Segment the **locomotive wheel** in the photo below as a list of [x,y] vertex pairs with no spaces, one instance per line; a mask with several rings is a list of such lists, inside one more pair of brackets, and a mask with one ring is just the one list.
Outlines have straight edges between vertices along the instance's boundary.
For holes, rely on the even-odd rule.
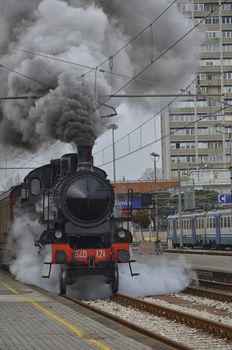
[[64,266],[62,264],[61,267],[59,278],[59,286],[60,294],[64,294],[64,295],[66,294],[67,278],[67,272]]
[[114,264],[112,276],[112,290],[113,294],[116,294],[118,292],[119,284],[119,279],[118,264]]

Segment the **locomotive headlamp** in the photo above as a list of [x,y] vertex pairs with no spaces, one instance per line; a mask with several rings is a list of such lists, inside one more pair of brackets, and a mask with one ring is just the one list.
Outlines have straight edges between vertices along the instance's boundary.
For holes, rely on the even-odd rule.
[[125,238],[126,234],[124,230],[122,229],[121,228],[118,234],[120,239],[121,237],[121,239]]
[[60,239],[62,236],[62,232],[58,231],[56,231],[55,234],[55,238]]

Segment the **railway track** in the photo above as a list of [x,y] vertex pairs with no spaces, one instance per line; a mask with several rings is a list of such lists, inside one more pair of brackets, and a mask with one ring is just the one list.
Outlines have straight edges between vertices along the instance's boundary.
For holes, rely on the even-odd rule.
[[199,286],[216,289],[222,291],[227,291],[232,293],[232,284],[228,283],[224,283],[213,281],[206,280],[200,279],[199,280]]
[[[111,299],[111,301],[126,308],[130,307],[136,310],[148,313],[160,319],[166,319],[166,322],[174,321],[177,326],[181,324],[189,329],[197,329],[199,332],[199,340],[202,336],[202,341],[204,341],[204,337],[208,337],[212,341],[211,335],[215,336],[215,341],[218,342],[220,337],[224,342],[226,339],[230,342],[227,349],[231,349],[232,331],[232,327],[227,326],[220,323],[196,316],[189,313],[178,311],[173,309],[148,302],[146,302],[140,299],[129,297],[124,295],[118,294]],[[187,345],[191,338],[184,342],[177,338],[178,341],[162,336],[158,333],[146,329],[128,321],[119,316],[115,316],[115,305],[110,312],[103,310],[95,305],[90,305],[87,303],[72,298],[66,297],[73,302],[83,306],[108,318],[134,330],[142,334],[152,338],[172,347],[174,349],[194,349]],[[215,349],[208,346],[207,349]],[[111,304],[109,300],[107,304]]]
[[211,290],[207,290],[195,287],[187,287],[184,291],[185,294],[187,294],[204,297],[206,298],[213,299],[219,301],[228,302],[232,302],[232,294],[226,294],[224,293]]
[[90,305],[84,302],[74,298],[69,297],[66,295],[62,295],[62,297],[79,305],[103,316],[124,326],[125,327],[129,328],[141,334],[158,341],[168,346],[173,349],[180,350],[192,350],[192,348],[185,345],[177,342],[167,337],[165,337],[157,333],[153,332],[150,331],[144,328],[140,327],[135,324],[125,320],[122,318],[114,315],[110,313],[93,306]]
[[187,287],[184,291],[185,294],[204,297],[207,298],[225,302],[232,302],[232,285],[228,284],[221,283],[203,280],[199,280],[199,287],[197,286],[193,286]]
[[123,295],[119,294],[113,297],[114,302],[115,301],[125,305],[131,306],[142,311],[145,311],[154,315],[167,318],[167,319],[175,321],[200,330],[206,332],[215,336],[218,336],[224,339],[228,339],[232,340],[232,327],[227,326],[210,320],[189,314],[185,312],[178,311],[171,308],[166,307],[155,304],[149,303],[140,299],[130,297]]

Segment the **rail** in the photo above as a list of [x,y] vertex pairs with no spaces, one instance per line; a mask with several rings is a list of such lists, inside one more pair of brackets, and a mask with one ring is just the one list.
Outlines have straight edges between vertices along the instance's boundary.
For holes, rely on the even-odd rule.
[[[174,349],[181,350],[191,350],[193,349],[189,347],[177,342],[170,339],[154,332],[152,332],[136,325],[121,318],[109,313],[89,305],[77,299],[69,297],[66,295],[62,295],[62,297],[70,301],[94,312],[99,314],[104,317],[109,319],[135,331],[136,332],[146,336],[150,338],[160,342]],[[115,300],[114,298],[111,300]]]
[[170,320],[175,320],[175,321],[204,331],[211,334],[218,336],[222,338],[232,339],[232,328],[222,324],[183,312],[178,311],[173,309],[150,303],[143,301],[144,300],[134,298],[119,294],[116,294],[112,300],[125,305],[131,306],[142,311],[148,312],[157,316],[164,317]]

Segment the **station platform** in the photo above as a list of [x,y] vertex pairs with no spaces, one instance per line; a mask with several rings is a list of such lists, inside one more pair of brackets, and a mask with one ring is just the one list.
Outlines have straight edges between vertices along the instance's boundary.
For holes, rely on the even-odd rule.
[[72,350],[76,349],[85,350],[109,350],[114,349],[123,350],[140,350],[157,349],[162,350],[167,348],[157,342],[157,346],[149,345],[149,339],[145,340],[139,340],[139,337],[133,336],[133,331],[123,329],[121,326],[110,320],[100,320],[101,316],[89,311],[82,307],[72,303],[62,297],[42,290],[36,287],[27,286],[14,280],[10,275],[0,271],[0,350]]
[[164,249],[165,253],[169,253],[178,254],[182,253],[183,254],[192,254],[207,255],[224,256],[232,256],[232,251],[221,250],[217,250],[197,249],[192,249],[182,248],[184,249],[178,248],[174,248],[176,249]]

